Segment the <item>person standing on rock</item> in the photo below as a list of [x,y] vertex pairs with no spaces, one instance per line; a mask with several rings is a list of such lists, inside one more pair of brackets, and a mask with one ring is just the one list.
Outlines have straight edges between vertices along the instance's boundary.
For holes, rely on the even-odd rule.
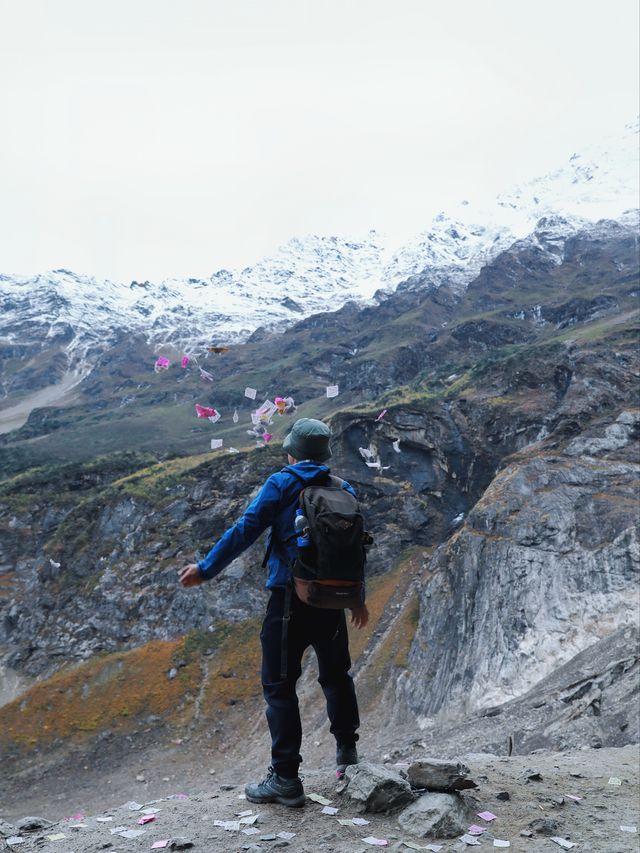
[[[302,782],[298,775],[302,734],[296,687],[304,651],[309,645],[314,648],[318,660],[319,682],[325,695],[331,732],[336,740],[336,762],[339,775],[348,765],[358,763],[356,744],[358,738],[359,716],[354,684],[349,671],[351,667],[345,614],[343,609],[322,609],[305,603],[293,592],[291,568],[297,551],[294,527],[301,489],[330,479],[329,468],[324,464],[331,456],[329,427],[319,420],[303,418],[295,422],[282,447],[287,452],[288,466],[268,478],[258,495],[238,521],[228,529],[203,560],[186,566],[180,571],[179,580],[184,587],[196,586],[215,577],[258,538],[267,528],[271,530],[265,563],[268,567],[267,587],[271,592],[261,632],[263,693],[267,704],[266,714],[271,736],[272,765],[262,782],[248,784],[245,789],[246,798],[253,803],[279,803],[294,807],[305,805],[305,797]],[[362,629],[370,617],[365,603],[351,608],[351,623]],[[356,493],[346,481],[338,481],[352,496]]]

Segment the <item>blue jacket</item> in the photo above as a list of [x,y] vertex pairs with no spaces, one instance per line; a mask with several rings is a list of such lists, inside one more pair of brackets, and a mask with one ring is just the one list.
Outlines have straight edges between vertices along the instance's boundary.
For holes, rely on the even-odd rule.
[[[309,460],[304,460],[281,470],[268,478],[257,496],[247,508],[243,516],[223,534],[204,559],[198,562],[198,568],[203,578],[210,579],[216,576],[255,541],[270,526],[269,544],[268,575],[266,588],[284,587],[291,576],[290,567],[297,552],[297,547],[294,527],[295,515],[301,489],[324,473],[329,473],[328,466]],[[353,488],[345,481],[343,487],[355,495]]]

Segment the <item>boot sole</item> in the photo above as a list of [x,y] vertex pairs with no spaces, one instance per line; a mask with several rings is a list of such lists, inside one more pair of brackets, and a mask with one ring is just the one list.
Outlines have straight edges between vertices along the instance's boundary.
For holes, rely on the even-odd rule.
[[262,797],[258,797],[245,794],[247,801],[257,804],[261,804],[276,803],[284,805],[288,807],[297,808],[303,807],[306,802],[306,796],[303,794],[297,797],[291,798],[275,795],[266,795]]

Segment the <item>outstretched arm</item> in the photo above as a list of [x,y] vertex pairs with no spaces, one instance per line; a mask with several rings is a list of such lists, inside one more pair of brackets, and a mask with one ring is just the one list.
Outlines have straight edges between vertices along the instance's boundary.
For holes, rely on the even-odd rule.
[[213,547],[204,559],[195,564],[189,564],[180,571],[179,579],[181,584],[186,587],[196,586],[203,581],[215,577],[256,540],[264,530],[273,524],[281,501],[281,490],[273,475],[266,482],[258,495],[249,506],[239,521],[226,531],[221,538]]

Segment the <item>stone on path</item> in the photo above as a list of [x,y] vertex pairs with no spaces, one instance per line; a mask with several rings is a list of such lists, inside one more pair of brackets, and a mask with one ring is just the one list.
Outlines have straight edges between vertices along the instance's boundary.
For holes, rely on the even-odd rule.
[[440,793],[429,793],[422,796],[400,814],[398,820],[403,829],[412,835],[423,838],[430,836],[441,838],[453,838],[465,833],[467,820],[465,805],[461,798],[454,794]]
[[28,816],[20,819],[16,825],[16,829],[20,832],[30,832],[45,829],[53,825],[51,821],[40,817],[32,816]]
[[190,840],[184,837],[177,837],[171,841],[170,846],[170,850],[186,850],[194,847],[194,843]]
[[345,778],[347,782],[346,793],[354,802],[358,803],[363,811],[370,812],[386,813],[400,808],[413,800],[414,795],[408,782],[397,773],[384,767],[364,762],[359,764],[348,766],[345,772]]
[[549,836],[551,836],[559,829],[557,821],[549,818],[539,818],[529,822],[529,827],[537,833]]
[[407,777],[412,787],[422,789],[445,792],[473,788],[477,787],[476,783],[468,777],[470,772],[468,767],[459,761],[450,761],[428,758],[411,763],[406,771]]

